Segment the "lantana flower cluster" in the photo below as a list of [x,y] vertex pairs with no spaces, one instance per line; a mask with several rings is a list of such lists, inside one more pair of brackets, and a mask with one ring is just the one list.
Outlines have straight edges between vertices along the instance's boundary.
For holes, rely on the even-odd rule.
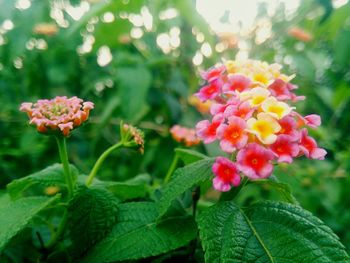
[[30,120],[29,123],[35,125],[37,129],[40,133],[56,133],[61,134],[64,136],[68,136],[72,130],[79,126],[88,119],[90,110],[94,108],[94,104],[91,102],[85,102],[76,96],[69,98],[65,96],[58,96],[50,100],[46,99],[39,100],[35,103],[25,102],[20,105],[20,110],[27,113]]
[[179,125],[175,125],[170,129],[170,133],[172,137],[172,138],[178,142],[183,143],[184,145],[189,147],[192,146],[199,144],[201,142],[199,138],[197,137],[195,129],[193,129],[185,127]]
[[315,139],[308,135],[307,127],[315,128],[321,124],[320,116],[314,114],[306,116],[301,116],[291,104],[305,98],[294,93],[297,87],[289,82],[295,77],[282,74],[280,65],[253,60],[242,61],[228,61],[224,64],[212,68],[201,74],[206,83],[195,95],[203,102],[210,101],[212,104],[210,108],[210,118],[197,123],[196,128],[197,136],[206,144],[218,141],[223,152],[228,156],[218,156],[212,168],[214,174],[213,185],[215,189],[225,192],[240,184],[243,175],[252,180],[269,177],[272,173],[274,163],[292,163],[294,158],[304,155],[308,158],[323,160],[326,154],[325,150],[318,147]]

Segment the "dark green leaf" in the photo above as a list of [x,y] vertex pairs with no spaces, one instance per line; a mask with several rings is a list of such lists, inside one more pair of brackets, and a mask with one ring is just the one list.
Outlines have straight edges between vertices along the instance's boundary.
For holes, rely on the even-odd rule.
[[42,197],[29,197],[20,199],[16,201],[9,201],[5,204],[0,205],[0,251],[11,239],[13,237],[26,227],[32,218],[37,215],[40,211],[56,201],[58,198],[57,196],[52,198]]
[[162,219],[157,225],[156,221],[158,213],[155,203],[147,202],[141,202],[137,203],[127,203],[119,205],[118,216],[118,222],[114,227],[110,234],[93,248],[82,261],[85,263],[102,263],[144,258],[161,254],[181,247],[187,244],[196,237],[196,225],[192,218],[188,216],[176,216]]
[[79,256],[109,233],[116,221],[117,211],[117,199],[108,191],[102,188],[87,188],[83,186],[76,191],[74,198],[70,202],[68,206],[69,217],[68,222],[68,227],[72,244],[71,250],[74,257],[78,257]]
[[151,179],[150,175],[146,174],[140,174],[133,178],[123,182],[100,181],[100,180],[95,179],[93,183],[94,186],[102,186],[109,190],[111,192],[117,197],[122,200],[132,199],[145,197],[148,193],[148,187],[151,181]]
[[[24,191],[30,188],[37,186],[41,186],[45,187],[52,186],[56,186],[62,189],[66,187],[63,168],[61,164],[53,164],[40,171],[19,179],[13,181],[6,186],[11,197],[11,198],[15,199],[20,197]],[[75,181],[77,176],[78,170],[72,165],[70,165],[71,173],[73,177]]]
[[252,206],[244,210],[241,209],[232,202],[221,202],[214,205],[201,214],[198,221],[200,230],[200,235],[205,253],[206,262],[272,262],[276,263],[297,262],[303,262],[308,263],[315,262],[319,263],[328,262],[348,262],[349,258],[345,251],[344,247],[339,241],[338,237],[320,220],[307,211],[298,206],[292,205],[287,203],[266,201]]
[[186,191],[195,185],[205,181],[211,178],[212,174],[211,167],[214,161],[214,158],[206,158],[206,159],[198,161],[182,168],[177,169],[168,184],[166,184],[163,190],[163,193],[159,201],[160,217],[164,214],[170,206],[173,200]]

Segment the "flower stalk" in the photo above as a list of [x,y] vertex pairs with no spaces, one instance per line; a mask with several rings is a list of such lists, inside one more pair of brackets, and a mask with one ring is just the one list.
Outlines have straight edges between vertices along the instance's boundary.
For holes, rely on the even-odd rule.
[[142,132],[136,128],[130,125],[124,124],[121,121],[120,126],[121,141],[117,143],[110,147],[105,151],[102,154],[97,160],[90,173],[86,181],[86,186],[90,186],[92,183],[98,171],[101,167],[106,158],[115,150],[122,147],[128,148],[132,148],[137,147],[140,152],[143,153],[144,147],[144,136]]
[[103,163],[110,153],[124,145],[123,141],[120,142],[110,147],[99,157],[89,175],[86,181],[86,186],[90,186],[92,184],[93,180]]
[[59,151],[60,158],[63,166],[64,172],[65,181],[67,185],[69,197],[71,197],[73,196],[74,186],[74,181],[71,174],[68,158],[66,143],[66,138],[62,136],[55,136],[57,143]]

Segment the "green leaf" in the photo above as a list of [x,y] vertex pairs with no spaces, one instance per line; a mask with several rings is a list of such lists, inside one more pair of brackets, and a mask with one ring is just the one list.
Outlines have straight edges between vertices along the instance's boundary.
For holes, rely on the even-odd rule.
[[163,193],[159,201],[159,211],[161,216],[165,213],[170,206],[173,200],[186,191],[195,185],[205,181],[212,177],[212,172],[211,167],[214,161],[214,158],[206,158],[206,159],[198,161],[182,168],[177,169],[168,184],[166,184],[163,190]]
[[207,156],[203,154],[196,151],[191,150],[187,149],[177,148],[175,150],[177,156],[187,165],[203,159],[207,158]]
[[8,204],[11,200],[10,196],[4,191],[0,191],[0,207],[2,207],[8,205]]
[[169,218],[165,218],[156,224],[158,213],[155,203],[147,202],[139,202],[137,203],[127,203],[119,205],[118,216],[118,222],[114,227],[110,234],[93,248],[81,262],[90,263],[111,262],[144,258],[161,254],[178,248],[184,246],[196,237],[196,225],[191,216],[174,216]]
[[119,93],[121,104],[121,109],[124,116],[128,121],[135,122],[147,111],[146,97],[149,89],[151,85],[152,77],[151,73],[147,68],[139,66],[140,67],[122,67],[118,68],[117,75],[117,84],[119,89]]
[[289,204],[288,203],[267,201],[258,203],[246,209],[241,209],[232,202],[219,202],[201,214],[198,220],[200,231],[200,236],[205,253],[205,258],[206,262],[272,262],[276,263],[297,262],[316,262],[321,263],[348,262],[349,258],[345,251],[344,246],[339,242],[339,238],[320,220],[307,211],[298,206]]
[[[40,186],[46,187],[51,186],[56,186],[60,188],[66,188],[66,185],[64,177],[64,173],[62,164],[54,164],[40,171],[19,179],[13,181],[7,185],[8,191],[12,199],[15,199],[21,197],[22,193],[26,190],[33,187]],[[71,172],[75,180],[77,176],[78,172],[77,167],[70,165]]]
[[52,198],[42,197],[29,197],[20,199],[16,201],[10,201],[5,205],[0,206],[0,252],[4,247],[11,239],[13,237],[25,228],[32,218],[36,216],[39,212],[57,200],[58,196]]
[[350,29],[346,29],[339,31],[337,37],[334,42],[334,50],[335,52],[334,57],[334,61],[340,65],[340,66],[345,68],[350,62],[350,52],[349,48],[350,42]]
[[[140,174],[126,181],[122,182],[105,181],[101,181],[95,178],[92,185],[97,186],[105,187],[107,189],[112,193],[118,198],[123,200],[146,197],[149,192],[149,185],[151,181],[151,178],[149,174]],[[85,177],[80,181],[85,182],[86,176],[82,176]]]
[[272,188],[278,191],[278,192],[282,194],[286,201],[287,201],[293,204],[298,204],[298,202],[295,197],[294,197],[290,188],[287,184],[279,182],[277,178],[272,176],[268,179],[265,179],[252,181],[253,183],[267,186]]
[[117,209],[117,199],[108,191],[102,188],[86,188],[85,186],[79,188],[76,192],[73,198],[69,203],[68,208],[69,217],[68,222],[68,227],[72,245],[71,249],[72,251],[73,257],[78,257],[109,233],[116,221]]

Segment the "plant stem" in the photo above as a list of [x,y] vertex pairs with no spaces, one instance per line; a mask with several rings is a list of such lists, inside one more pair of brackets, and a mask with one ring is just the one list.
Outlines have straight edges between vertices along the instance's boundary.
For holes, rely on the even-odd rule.
[[57,136],[56,137],[57,143],[59,151],[60,158],[63,166],[65,179],[68,189],[69,198],[73,196],[74,187],[74,184],[73,179],[71,175],[67,152],[66,141],[65,137]]
[[179,158],[177,154],[175,154],[175,155],[172,162],[166,175],[164,180],[164,184],[165,184],[170,180],[171,176],[176,168],[179,160]]
[[197,206],[198,202],[200,198],[200,186],[196,186],[194,190],[192,192],[192,201],[193,209],[192,214],[194,218],[196,218]]
[[248,180],[248,178],[246,177],[244,177],[241,183],[238,187],[232,189],[231,191],[227,192],[221,194],[220,200],[222,201],[226,201],[233,200],[239,193],[242,189],[247,184]]
[[111,152],[120,147],[123,146],[124,142],[120,142],[116,144],[107,149],[98,159],[95,164],[88,177],[86,181],[86,186],[90,186],[93,180],[101,166],[104,161]]
[[62,219],[55,234],[53,235],[52,236],[50,240],[46,246],[47,249],[50,249],[54,247],[61,237],[66,227],[66,225],[68,221],[68,211],[66,208]]

